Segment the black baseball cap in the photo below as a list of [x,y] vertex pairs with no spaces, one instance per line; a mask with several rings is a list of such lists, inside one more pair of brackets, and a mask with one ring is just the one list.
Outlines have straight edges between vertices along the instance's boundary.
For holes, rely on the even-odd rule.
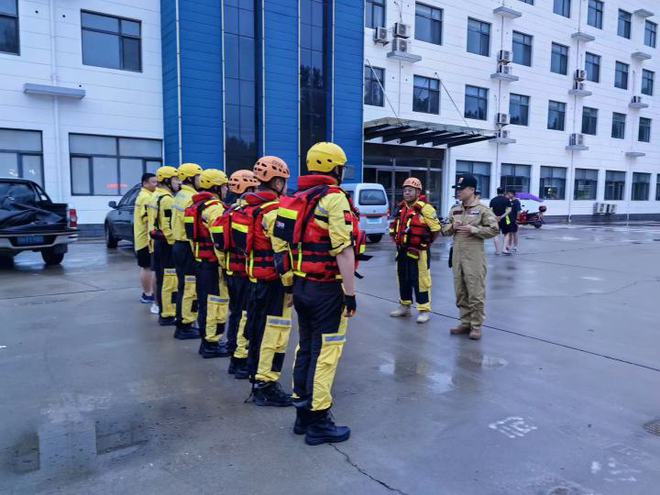
[[476,191],[477,187],[477,179],[473,175],[468,174],[464,175],[458,176],[457,183],[451,187],[458,190],[462,190],[468,187],[473,187]]

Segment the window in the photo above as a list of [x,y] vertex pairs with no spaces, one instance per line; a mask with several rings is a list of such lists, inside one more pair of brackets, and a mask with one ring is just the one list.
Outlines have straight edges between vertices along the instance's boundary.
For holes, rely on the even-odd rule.
[[616,61],[615,78],[615,87],[622,89],[628,89],[628,81],[629,65],[625,63],[620,62]]
[[358,203],[361,205],[374,205],[372,206],[381,205],[387,205],[387,199],[384,191],[380,189],[361,189],[360,191]]
[[602,30],[603,21],[603,17],[604,3],[599,0],[589,0],[588,9],[588,14],[587,23],[591,26]]
[[506,191],[525,192],[529,192],[531,165],[526,165],[503,163],[502,166],[500,182],[500,187],[504,188]]
[[488,94],[488,89],[466,85],[465,102],[465,108],[464,117],[479,120],[487,120]]
[[514,31],[513,34],[513,62],[522,65],[531,66],[532,62],[532,36]]
[[491,163],[487,162],[465,161],[457,160],[456,165],[456,183],[461,174],[472,174],[477,180],[477,190],[481,192],[483,198],[490,198],[490,177]]
[[589,107],[583,107],[582,122],[582,133],[590,135],[596,135],[597,133],[598,109]]
[[660,175],[659,173],[656,177],[656,201],[660,201]]
[[612,138],[623,139],[625,138],[626,116],[627,115],[619,113],[613,112],[612,128],[612,132],[611,136]]
[[[255,38],[256,15],[253,2],[224,2],[224,32],[223,36],[225,60],[224,70],[225,84],[225,170],[229,174],[241,169],[250,167],[257,159],[258,126],[257,119],[257,80],[256,69],[257,49]],[[309,33],[310,31],[301,26],[301,32]]]
[[654,48],[656,47],[657,39],[657,24],[651,21],[647,20],[645,22],[645,30],[644,41],[645,45]]
[[19,55],[19,31],[18,8],[18,0],[0,0],[0,52],[15,54]]
[[308,149],[315,143],[327,140],[327,121],[329,97],[328,50],[327,44],[328,36],[328,4],[326,0],[300,0],[301,7],[300,28],[302,35],[300,43],[300,125],[301,175],[307,171],[305,157]]
[[71,175],[71,191],[73,195],[106,195],[115,196],[124,194],[140,181],[141,175],[146,172],[154,172],[162,165],[161,150],[161,140],[143,139],[76,134],[69,134],[69,140]]
[[370,28],[385,27],[385,0],[367,0],[365,7],[366,7],[365,20],[366,27]]
[[24,178],[32,180],[43,186],[43,164],[42,135],[40,131],[36,131],[5,129],[0,129],[0,177]]
[[530,5],[534,5],[534,0],[519,0],[522,2]]
[[649,118],[640,117],[639,124],[638,141],[643,142],[650,142],[651,136],[651,119]]
[[652,96],[654,91],[654,77],[655,73],[652,71],[643,68],[642,73],[642,81],[641,92],[646,95]]
[[563,131],[565,128],[565,121],[566,105],[565,103],[553,101],[549,101],[548,117],[548,121],[547,128],[551,130],[556,130]]
[[443,13],[442,9],[430,7],[420,3],[416,3],[415,20],[415,39],[439,45],[442,45],[442,23]]
[[551,66],[551,71],[559,74],[566,75],[568,71],[568,47],[557,43],[552,43]]
[[562,167],[556,167],[542,166],[541,168],[539,196],[543,199],[552,200],[565,200],[566,173],[567,169]]
[[141,25],[140,21],[82,11],[81,15],[82,33],[82,44],[83,64],[114,69],[134,71],[141,71],[142,67],[141,54]]
[[529,124],[529,114],[530,98],[529,96],[514,94],[510,94],[509,111],[511,124],[526,126]]
[[651,173],[640,173],[634,172],[632,180],[632,188],[631,201],[648,201],[650,198],[650,189]]
[[619,9],[618,14],[618,27],[617,34],[625,38],[630,39],[631,37],[631,14],[623,10]]
[[485,56],[490,56],[490,36],[491,24],[477,20],[476,19],[468,18],[468,29],[467,52]]
[[587,75],[587,80],[593,82],[600,83],[600,75],[601,57],[598,55],[592,53],[586,52],[585,57],[585,68]]
[[624,199],[624,195],[626,176],[626,172],[612,171],[606,171],[605,193],[604,197],[605,201],[610,200],[619,201]]
[[429,78],[415,75],[414,80],[413,107],[413,111],[434,114],[439,114],[439,108],[440,92],[439,87],[440,83],[438,79]]
[[574,194],[574,200],[595,200],[597,197],[598,175],[598,170],[586,169],[575,169]]
[[553,12],[559,15],[570,18],[570,12],[571,4],[570,0],[554,0]]
[[382,68],[365,66],[364,85],[364,105],[384,106],[384,96],[383,91],[385,70]]

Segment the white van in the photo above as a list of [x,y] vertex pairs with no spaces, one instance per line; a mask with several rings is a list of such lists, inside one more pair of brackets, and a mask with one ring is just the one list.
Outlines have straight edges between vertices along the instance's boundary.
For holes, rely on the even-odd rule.
[[375,183],[343,183],[342,188],[350,194],[355,206],[360,212],[360,227],[367,234],[369,242],[378,242],[388,233],[389,225],[389,216],[390,212],[388,199],[384,188],[381,184]]

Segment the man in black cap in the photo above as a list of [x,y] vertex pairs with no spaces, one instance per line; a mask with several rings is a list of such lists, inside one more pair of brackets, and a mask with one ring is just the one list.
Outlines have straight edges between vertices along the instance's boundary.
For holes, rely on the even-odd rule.
[[476,196],[477,180],[473,175],[464,175],[459,177],[456,186],[457,198],[460,202],[451,209],[448,221],[443,227],[443,236],[454,236],[452,264],[456,297],[456,304],[459,309],[461,324],[450,330],[451,335],[469,334],[470,339],[478,341],[481,337],[481,330],[485,317],[485,289],[487,265],[484,249],[484,240],[495,237],[499,231],[497,218],[491,209],[481,204]]

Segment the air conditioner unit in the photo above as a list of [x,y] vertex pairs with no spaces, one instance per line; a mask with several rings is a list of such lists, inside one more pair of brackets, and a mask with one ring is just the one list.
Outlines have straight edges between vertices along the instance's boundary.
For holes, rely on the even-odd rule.
[[577,69],[575,72],[575,80],[578,81],[583,81],[586,79],[587,75],[585,70],[583,69]]
[[595,202],[593,206],[593,210],[594,214],[598,214],[598,215],[606,213],[605,212],[605,204],[603,203]]
[[605,213],[608,215],[612,215],[616,214],[617,209],[617,205],[615,204],[606,204],[606,208]]
[[609,207],[610,211],[608,212],[613,215],[617,213],[617,204],[610,204]]
[[392,41],[392,45],[391,47],[393,52],[400,52],[407,53],[408,51],[409,45],[409,41],[403,38],[394,38]]
[[405,38],[409,38],[410,36],[410,25],[398,22],[396,24],[395,22],[393,33],[395,37]]
[[498,62],[504,64],[509,64],[512,60],[511,56],[511,52],[508,50],[499,50],[498,55]]
[[502,139],[509,139],[510,137],[510,131],[508,130],[502,130],[504,129],[497,131],[496,136],[497,138]]
[[574,133],[570,135],[569,141],[569,145],[572,146],[584,146],[584,135],[582,134]]
[[631,103],[636,104],[641,104],[642,102],[642,96],[633,96],[631,102]]
[[512,75],[513,71],[513,67],[510,65],[500,62],[497,68],[497,72],[500,74],[508,75]]
[[584,91],[586,87],[585,83],[580,81],[576,81],[575,80],[573,89],[579,91]]
[[497,113],[496,116],[496,124],[499,125],[504,126],[509,124],[509,115],[505,113]]
[[375,27],[373,39],[375,43],[379,44],[386,45],[389,43],[389,34],[387,28],[381,27],[377,27],[376,29]]

